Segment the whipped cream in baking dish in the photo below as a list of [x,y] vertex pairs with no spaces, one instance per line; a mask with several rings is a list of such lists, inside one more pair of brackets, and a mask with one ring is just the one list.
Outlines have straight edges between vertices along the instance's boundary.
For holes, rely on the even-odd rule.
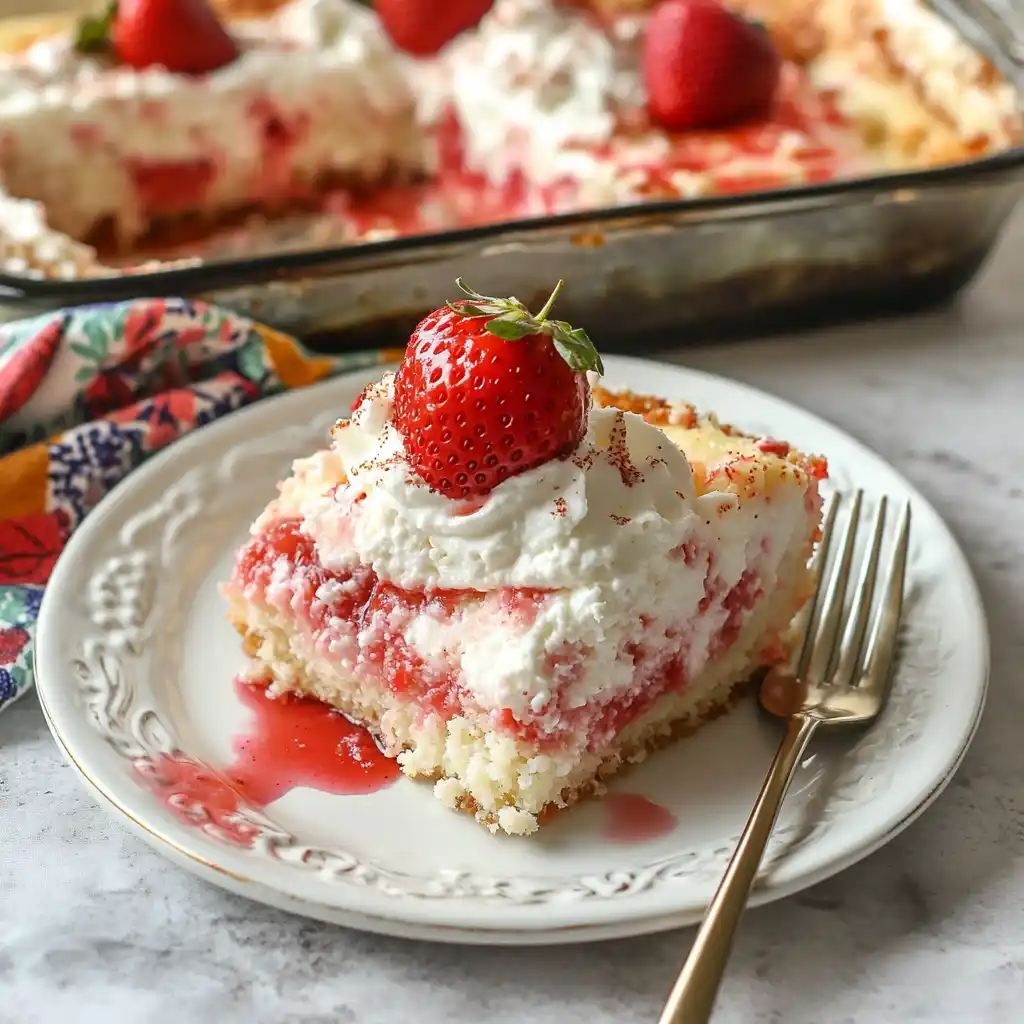
[[468,166],[485,172],[492,181],[505,181],[515,169],[523,169],[532,180],[546,184],[563,176],[593,173],[593,160],[583,150],[565,149],[568,143],[597,145],[612,137],[618,118],[643,110],[645,97],[640,75],[638,39],[642,18],[621,19],[608,32],[584,11],[544,0],[498,0],[476,29],[456,39],[440,57],[441,76],[421,96],[421,113],[425,120],[444,102],[451,102],[465,135],[465,156]]
[[86,276],[98,269],[95,250],[50,227],[42,204],[31,200],[13,198],[0,192],[0,268],[9,273],[68,280]]
[[[391,422],[393,388],[390,374],[368,391],[351,419],[337,426],[330,449],[297,462],[280,495],[253,526],[254,537],[284,520],[301,520],[301,531],[314,542],[318,563],[338,579],[356,578],[366,568],[405,594],[477,592],[481,600],[462,602],[445,616],[411,603],[364,621],[355,637],[343,629],[327,643],[333,657],[355,666],[378,630],[398,632],[427,665],[458,664],[461,684],[482,707],[511,711],[554,728],[561,709],[584,706],[598,694],[609,696],[635,685],[634,659],[622,652],[642,643],[647,657],[678,656],[681,629],[686,629],[685,668],[696,672],[716,648],[731,617],[772,591],[788,570],[782,561],[808,520],[801,489],[742,500],[724,491],[697,496],[688,460],[661,430],[634,414],[594,407],[586,435],[574,452],[503,481],[476,504],[456,502],[430,490],[406,464],[403,439]],[[262,598],[286,612],[304,591],[292,582],[287,564]],[[552,679],[551,658],[574,662],[566,651],[589,652],[575,675]],[[320,599],[329,603],[338,597],[331,583]],[[557,707],[550,687],[558,685]]]

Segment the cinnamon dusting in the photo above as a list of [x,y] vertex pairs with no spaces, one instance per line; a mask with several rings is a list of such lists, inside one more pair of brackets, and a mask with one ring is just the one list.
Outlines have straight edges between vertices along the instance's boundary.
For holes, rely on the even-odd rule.
[[643,483],[644,477],[633,463],[631,459],[627,441],[627,430],[624,415],[620,410],[616,415],[610,436],[608,450],[608,458],[618,471],[624,486],[630,487]]

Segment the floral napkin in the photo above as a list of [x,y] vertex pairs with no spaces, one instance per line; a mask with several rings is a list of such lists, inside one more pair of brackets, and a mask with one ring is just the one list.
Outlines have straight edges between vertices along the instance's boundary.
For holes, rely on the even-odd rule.
[[81,307],[0,326],[0,711],[31,687],[33,676],[32,639],[45,585],[64,544],[90,510],[131,471],[171,442],[255,400],[286,389],[307,385],[334,373],[394,359],[395,352],[356,353],[338,357],[315,356],[290,337],[208,304],[181,299],[149,299],[116,304]]

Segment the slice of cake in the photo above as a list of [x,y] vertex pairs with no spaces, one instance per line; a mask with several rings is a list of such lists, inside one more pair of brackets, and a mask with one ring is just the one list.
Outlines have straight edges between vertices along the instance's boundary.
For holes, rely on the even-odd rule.
[[415,331],[400,368],[362,392],[349,419],[338,421],[328,448],[300,461],[253,528],[226,589],[230,617],[274,692],[313,694],[371,729],[408,775],[434,779],[436,796],[497,831],[530,834],[547,813],[601,787],[601,779],[720,712],[757,669],[783,656],[788,627],[812,587],[807,564],[818,531],[825,464],[772,439],[746,437],[685,405],[592,387],[585,371],[602,368],[586,332],[548,318],[551,303],[533,317],[516,301],[472,295],[424,319]]

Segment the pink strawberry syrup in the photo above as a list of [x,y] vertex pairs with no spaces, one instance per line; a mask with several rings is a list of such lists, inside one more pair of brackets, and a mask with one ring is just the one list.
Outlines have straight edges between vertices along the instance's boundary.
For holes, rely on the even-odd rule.
[[605,796],[602,802],[605,813],[602,837],[611,843],[622,844],[640,844],[669,834],[675,830],[678,824],[676,817],[666,808],[638,794],[612,791]]
[[250,729],[234,738],[235,761],[221,773],[179,751],[152,758],[139,758],[134,765],[137,780],[158,798],[172,814],[186,825],[209,830],[230,843],[249,848],[260,833],[260,828],[239,818],[246,807],[261,809],[299,786],[339,795],[358,795],[376,792],[392,784],[401,773],[396,762],[381,752],[368,732],[319,701],[288,696],[270,699],[263,687],[236,679],[235,686],[242,703],[256,714]]
[[223,774],[249,803],[263,807],[298,787],[306,787],[338,795],[363,795],[380,791],[393,783],[401,775],[397,762],[382,753],[369,733],[326,705],[316,700],[285,695],[270,699],[263,687],[238,680],[234,683],[236,692],[245,706],[255,714],[251,729],[234,740],[235,759]]
[[239,819],[243,801],[241,795],[220,776],[180,751],[151,758],[138,758],[133,765],[136,778],[140,784],[153,793],[176,818],[186,825],[206,830],[226,841],[244,847],[251,847],[260,832],[259,828]]

